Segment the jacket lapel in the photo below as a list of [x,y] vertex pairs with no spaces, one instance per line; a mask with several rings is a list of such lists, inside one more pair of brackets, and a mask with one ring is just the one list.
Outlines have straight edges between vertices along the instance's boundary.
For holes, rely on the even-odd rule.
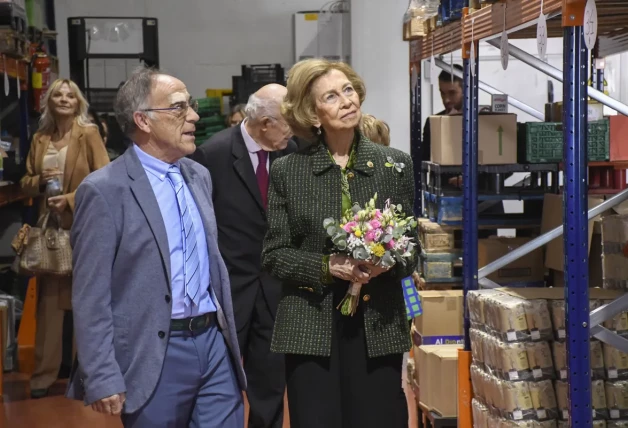
[[158,203],[149,180],[140,161],[135,152],[134,146],[132,144],[124,154],[124,158],[126,165],[128,174],[131,180],[131,189],[134,196],[145,216],[156,241],[160,252],[167,277],[167,281],[169,289],[171,288],[171,268],[170,253],[166,230]]
[[51,140],[51,135],[39,135],[36,155],[35,163],[34,163],[37,175],[43,173],[43,162]]
[[63,189],[63,193],[67,193],[71,182],[72,175],[75,169],[78,157],[85,144],[85,138],[82,127],[78,125],[75,120],[73,126],[69,144],[68,145],[64,170]]
[[232,137],[232,152],[234,159],[233,166],[236,172],[247,188],[260,208],[263,208],[261,196],[251,160],[239,127],[237,127]]
[[216,230],[215,225],[215,219],[211,218],[212,213],[208,194],[203,189],[201,178],[198,175],[187,163],[181,161],[180,166],[183,177],[194,200],[203,223],[209,256],[211,282],[213,285],[211,288],[215,295],[214,302],[222,303],[222,290],[221,283],[220,268],[217,257],[220,253],[217,244],[217,237],[214,232]]

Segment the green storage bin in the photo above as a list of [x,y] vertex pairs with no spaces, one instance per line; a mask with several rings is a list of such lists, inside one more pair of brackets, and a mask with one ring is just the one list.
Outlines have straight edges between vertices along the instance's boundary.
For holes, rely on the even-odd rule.
[[221,104],[221,98],[217,97],[212,97],[208,98],[202,98],[197,100],[199,105],[199,109],[213,109],[218,108],[218,110],[220,110]]
[[[531,122],[518,124],[518,163],[557,163],[563,161],[563,123]],[[608,161],[610,156],[609,149],[610,129],[608,119],[588,123],[588,161]]]

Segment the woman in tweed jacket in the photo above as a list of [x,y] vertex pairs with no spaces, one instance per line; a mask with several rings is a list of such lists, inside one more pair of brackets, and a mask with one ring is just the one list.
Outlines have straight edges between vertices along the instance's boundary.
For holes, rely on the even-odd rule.
[[[296,135],[314,142],[309,148],[277,160],[273,164],[270,176],[268,219],[269,227],[263,250],[263,266],[283,282],[283,293],[277,314],[271,350],[285,355],[289,410],[292,428],[407,427],[407,409],[401,381],[402,356],[411,346],[401,281],[414,270],[414,263],[395,266],[389,271],[331,253],[331,244],[323,227],[323,220],[328,217],[340,218],[342,211],[354,202],[365,204],[377,191],[379,209],[389,199],[411,213],[414,194],[412,163],[408,155],[392,148],[374,144],[360,134],[361,105],[365,96],[364,82],[348,65],[319,59],[299,61],[290,72],[282,113]],[[363,283],[358,311],[353,317],[342,315],[336,308],[347,291],[350,280]],[[389,158],[406,166],[400,172],[385,165]]]

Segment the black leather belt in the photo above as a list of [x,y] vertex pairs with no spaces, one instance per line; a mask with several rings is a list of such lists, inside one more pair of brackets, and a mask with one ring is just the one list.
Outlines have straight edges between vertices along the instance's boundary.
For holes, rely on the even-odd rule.
[[215,311],[207,314],[181,319],[171,319],[170,327],[171,331],[188,331],[193,332],[204,329],[216,323],[216,316]]

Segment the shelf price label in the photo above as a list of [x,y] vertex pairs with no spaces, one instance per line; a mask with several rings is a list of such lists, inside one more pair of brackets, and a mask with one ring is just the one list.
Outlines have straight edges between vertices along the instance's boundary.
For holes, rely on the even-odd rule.
[[500,51],[501,63],[503,70],[507,70],[508,66],[509,58],[509,49],[508,36],[506,32],[507,31],[503,31],[501,36],[500,45]]
[[537,21],[537,46],[539,58],[544,61],[546,57],[547,41],[547,20],[545,15],[542,12]]
[[596,4],[595,0],[588,0],[584,12],[584,20],[583,31],[585,44],[588,50],[593,50],[597,39],[598,25],[598,20]]

